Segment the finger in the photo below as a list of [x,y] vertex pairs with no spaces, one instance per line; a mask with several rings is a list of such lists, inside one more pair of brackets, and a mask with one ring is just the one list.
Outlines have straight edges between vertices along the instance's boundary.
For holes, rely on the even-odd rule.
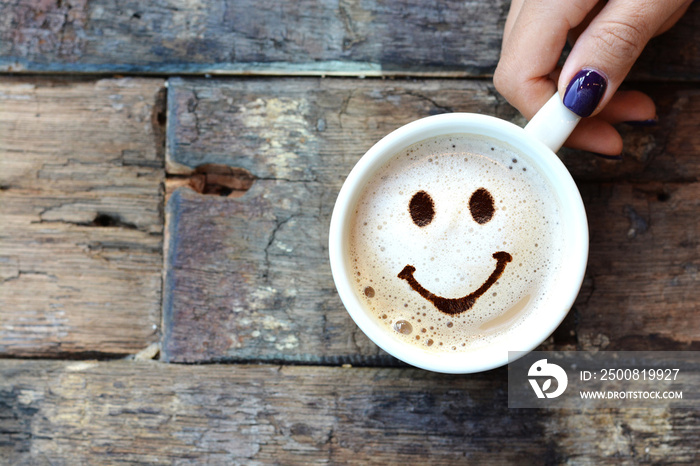
[[617,91],[610,101],[598,115],[599,118],[613,124],[624,122],[639,122],[648,121],[656,119],[656,107],[652,99],[647,95],[638,91]]
[[607,106],[596,117],[583,119],[565,143],[567,147],[589,151],[604,155],[616,156],[622,152],[623,146],[622,138],[612,124],[624,122],[652,120],[656,118],[656,110],[652,99],[645,94],[637,91],[618,91]]
[[608,103],[649,40],[684,4],[686,0],[666,0],[662,1],[644,0],[629,2],[622,0],[610,0],[579,37],[567,59],[560,76],[558,87],[563,97],[564,104],[575,113],[583,117],[594,115]]
[[509,36],[513,26],[519,14],[524,1],[525,0],[513,0],[511,3],[508,15],[505,24],[503,32],[503,39],[502,44],[505,44]]
[[570,1],[552,0],[525,0],[520,7],[517,17],[513,21],[506,39],[503,44],[502,55],[494,75],[494,83],[498,91],[528,119],[541,107],[556,90],[556,84],[547,77],[555,68],[565,45],[568,31],[584,19],[597,0],[574,0]]
[[602,10],[605,6],[607,2],[606,0],[599,0],[596,4],[591,10],[581,23],[576,26],[569,31],[568,38],[568,42],[573,45],[578,38],[589,25],[592,21]]
[[[569,32],[568,39],[569,43],[574,44],[583,31],[588,27],[591,22],[598,14],[602,10],[606,3],[605,1],[600,1],[591,11],[587,17],[576,27]],[[694,0],[686,0],[685,4],[680,7],[674,14],[664,22],[654,34],[655,37],[667,31],[680,20],[679,19],[683,16]]]
[[654,36],[662,34],[672,27],[683,16],[694,0],[687,0],[673,15],[666,20],[655,33]]
[[622,152],[623,144],[622,138],[615,128],[609,123],[599,118],[595,117],[581,120],[574,131],[565,142],[565,146],[576,149],[584,150],[600,154],[613,156],[618,155]]

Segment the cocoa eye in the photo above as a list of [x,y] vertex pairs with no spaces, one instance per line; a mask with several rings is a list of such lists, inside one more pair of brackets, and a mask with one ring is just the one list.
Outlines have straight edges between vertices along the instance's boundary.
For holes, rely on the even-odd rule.
[[434,203],[430,195],[424,191],[417,191],[412,197],[409,203],[409,212],[414,223],[419,227],[423,227],[431,223],[435,214]]
[[484,188],[479,188],[470,196],[469,205],[470,213],[475,221],[480,224],[484,224],[491,220],[495,211],[493,198],[489,191]]

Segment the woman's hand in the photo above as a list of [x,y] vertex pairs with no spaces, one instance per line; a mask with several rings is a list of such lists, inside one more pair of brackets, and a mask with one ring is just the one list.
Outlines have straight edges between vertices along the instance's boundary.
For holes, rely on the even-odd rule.
[[[608,1],[588,0],[513,0],[505,26],[501,57],[494,75],[495,88],[529,120],[557,90],[568,108],[583,117],[592,116],[582,120],[566,142],[566,146],[609,155],[621,154],[623,140],[612,124],[628,121],[645,121],[656,119],[656,108],[650,97],[638,91],[617,91],[620,85],[650,39],[670,28],[685,12],[693,0],[612,0]],[[557,68],[557,63],[568,38],[575,43],[562,69]]]

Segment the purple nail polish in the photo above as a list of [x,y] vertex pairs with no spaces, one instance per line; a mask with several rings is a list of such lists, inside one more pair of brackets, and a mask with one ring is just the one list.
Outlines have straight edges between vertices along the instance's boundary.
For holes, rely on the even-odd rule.
[[593,154],[597,157],[607,160],[621,161],[623,159],[622,155],[610,155],[597,153],[593,152]]
[[604,94],[607,86],[607,79],[597,71],[589,69],[584,69],[577,73],[569,84],[563,98],[563,102],[566,107],[576,114],[582,117],[586,117],[591,115],[598,105]]
[[638,121],[629,121],[623,122],[626,124],[630,126],[639,127],[647,127],[656,126],[658,123],[658,118],[655,118],[646,120]]

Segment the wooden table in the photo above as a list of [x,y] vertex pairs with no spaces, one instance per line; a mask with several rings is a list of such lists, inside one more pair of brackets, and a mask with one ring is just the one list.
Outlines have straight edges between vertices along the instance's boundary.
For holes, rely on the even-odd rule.
[[[461,2],[302,0],[296,2],[199,0],[14,0],[0,4],[0,276],[0,464],[67,464],[154,463],[268,464],[695,463],[699,463],[700,414],[671,409],[573,411],[507,409],[505,368],[463,377],[434,374],[404,366],[374,346],[351,321],[334,290],[327,257],[327,231],[334,200],[346,174],[367,148],[392,129],[421,116],[454,111],[479,112],[525,123],[494,89],[490,77],[497,62],[507,0]],[[590,260],[583,288],[567,319],[540,348],[563,350],[700,350],[700,302],[700,6],[696,3],[673,31],[653,41],[634,70],[627,86],[648,91],[658,103],[659,125],[651,127],[620,126],[626,144],[623,162],[603,160],[585,152],[562,150],[560,154],[580,186],[590,221]]]

